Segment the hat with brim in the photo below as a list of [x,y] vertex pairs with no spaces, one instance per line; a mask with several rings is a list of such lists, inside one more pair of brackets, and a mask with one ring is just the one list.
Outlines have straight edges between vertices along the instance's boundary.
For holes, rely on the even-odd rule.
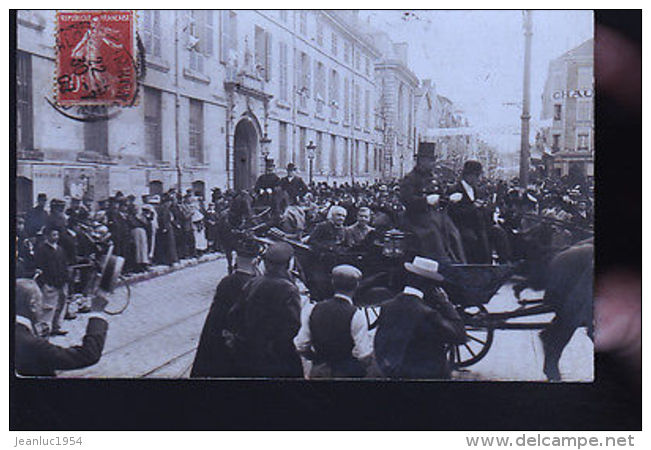
[[437,261],[430,259],[416,256],[412,262],[404,262],[404,268],[409,272],[419,276],[437,281],[443,281],[444,279],[442,275],[438,271],[439,265]]
[[287,170],[296,170],[296,167],[294,163],[289,163],[287,166]]

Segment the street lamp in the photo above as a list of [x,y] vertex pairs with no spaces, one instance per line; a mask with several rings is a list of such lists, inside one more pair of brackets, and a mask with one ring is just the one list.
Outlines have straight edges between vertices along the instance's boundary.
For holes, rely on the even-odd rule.
[[315,154],[316,146],[311,139],[309,143],[307,146],[309,165],[309,184],[312,184],[313,180],[313,161],[316,155]]
[[269,146],[269,145],[272,141],[268,136],[266,132],[265,132],[263,136],[260,140],[261,148],[261,152],[264,157],[265,161],[267,159],[270,153]]

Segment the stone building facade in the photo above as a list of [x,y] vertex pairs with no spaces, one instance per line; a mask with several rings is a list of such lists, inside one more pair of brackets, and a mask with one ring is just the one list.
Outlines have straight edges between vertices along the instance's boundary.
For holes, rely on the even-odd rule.
[[412,156],[414,146],[413,90],[419,82],[406,66],[406,61],[382,54],[367,27],[360,25],[355,12],[305,10],[139,11],[137,33],[144,54],[138,102],[134,107],[99,111],[98,116],[109,119],[90,122],[80,121],[53,105],[55,12],[42,10],[17,12],[17,140],[16,144],[19,208],[30,207],[38,192],[47,192],[50,197],[85,196],[96,201],[120,191],[137,195],[162,192],[174,186],[208,194],[211,187],[249,189],[263,169],[265,157],[273,158],[282,176],[286,164],[294,161],[304,179],[345,182],[374,179],[398,173],[395,166],[387,172],[383,162],[388,159],[377,124],[380,79],[392,97],[391,130],[396,130],[391,149]]
[[593,57],[594,43],[591,39],[550,62],[542,100],[543,108],[541,118],[546,125],[539,132],[537,143],[541,147],[547,167],[553,175],[578,177],[594,176],[594,151],[595,147],[594,130],[594,82],[593,75],[594,61]]

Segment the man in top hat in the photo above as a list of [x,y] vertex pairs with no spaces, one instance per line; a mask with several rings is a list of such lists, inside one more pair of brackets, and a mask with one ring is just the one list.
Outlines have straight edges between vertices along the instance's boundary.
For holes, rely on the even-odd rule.
[[287,176],[281,179],[280,184],[281,188],[287,193],[291,204],[295,204],[299,198],[307,193],[308,189],[302,178],[296,174],[296,167],[294,163],[289,163],[287,166]]
[[280,242],[271,245],[264,254],[264,275],[255,277],[244,286],[241,300],[236,303],[228,314],[228,320],[239,344],[236,348],[238,364],[242,371],[241,376],[268,377],[303,377],[303,366],[292,342],[300,327],[300,293],[289,272],[291,263],[294,256],[293,248],[288,243]]
[[405,221],[405,231],[410,233],[409,253],[435,259],[439,261],[466,262],[464,250],[459,236],[459,232],[445,211],[441,210],[439,203],[440,197],[437,184],[433,174],[436,160],[433,144],[420,142],[415,168],[404,177],[399,186],[399,196],[406,209],[404,217]]
[[381,311],[374,340],[375,356],[378,366],[384,375],[390,378],[405,379],[446,379],[450,377],[450,369],[447,356],[447,345],[464,344],[466,337],[463,321],[439,285],[444,279],[438,271],[438,262],[427,258],[415,257],[413,261],[404,264],[407,274],[406,283],[402,292],[392,299],[382,305]]
[[273,205],[272,196],[275,189],[280,183],[280,179],[275,172],[275,165],[274,160],[270,158],[265,158],[265,173],[259,176],[255,184],[254,189],[256,201],[257,204],[272,207]]
[[358,287],[363,272],[351,265],[337,265],[332,271],[333,297],[317,303],[306,303],[301,313],[301,327],[294,341],[297,351],[303,356],[315,363],[308,378],[325,377],[357,378],[366,376],[366,368],[371,362],[373,347],[364,313],[353,305],[353,296]]
[[464,164],[460,181],[451,189],[449,213],[460,233],[468,263],[491,264],[491,253],[487,233],[487,221],[486,214],[480,200],[480,194],[478,190],[478,182],[482,173],[482,165],[479,161],[468,160]]

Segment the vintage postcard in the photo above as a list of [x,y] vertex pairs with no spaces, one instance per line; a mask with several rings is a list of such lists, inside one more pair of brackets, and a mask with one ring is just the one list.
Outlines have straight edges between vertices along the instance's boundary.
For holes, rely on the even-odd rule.
[[589,11],[163,10],[53,11],[17,11],[15,184],[16,210],[15,373],[21,377],[100,378],[331,379],[591,382],[594,378],[592,301],[595,126],[593,13]]

